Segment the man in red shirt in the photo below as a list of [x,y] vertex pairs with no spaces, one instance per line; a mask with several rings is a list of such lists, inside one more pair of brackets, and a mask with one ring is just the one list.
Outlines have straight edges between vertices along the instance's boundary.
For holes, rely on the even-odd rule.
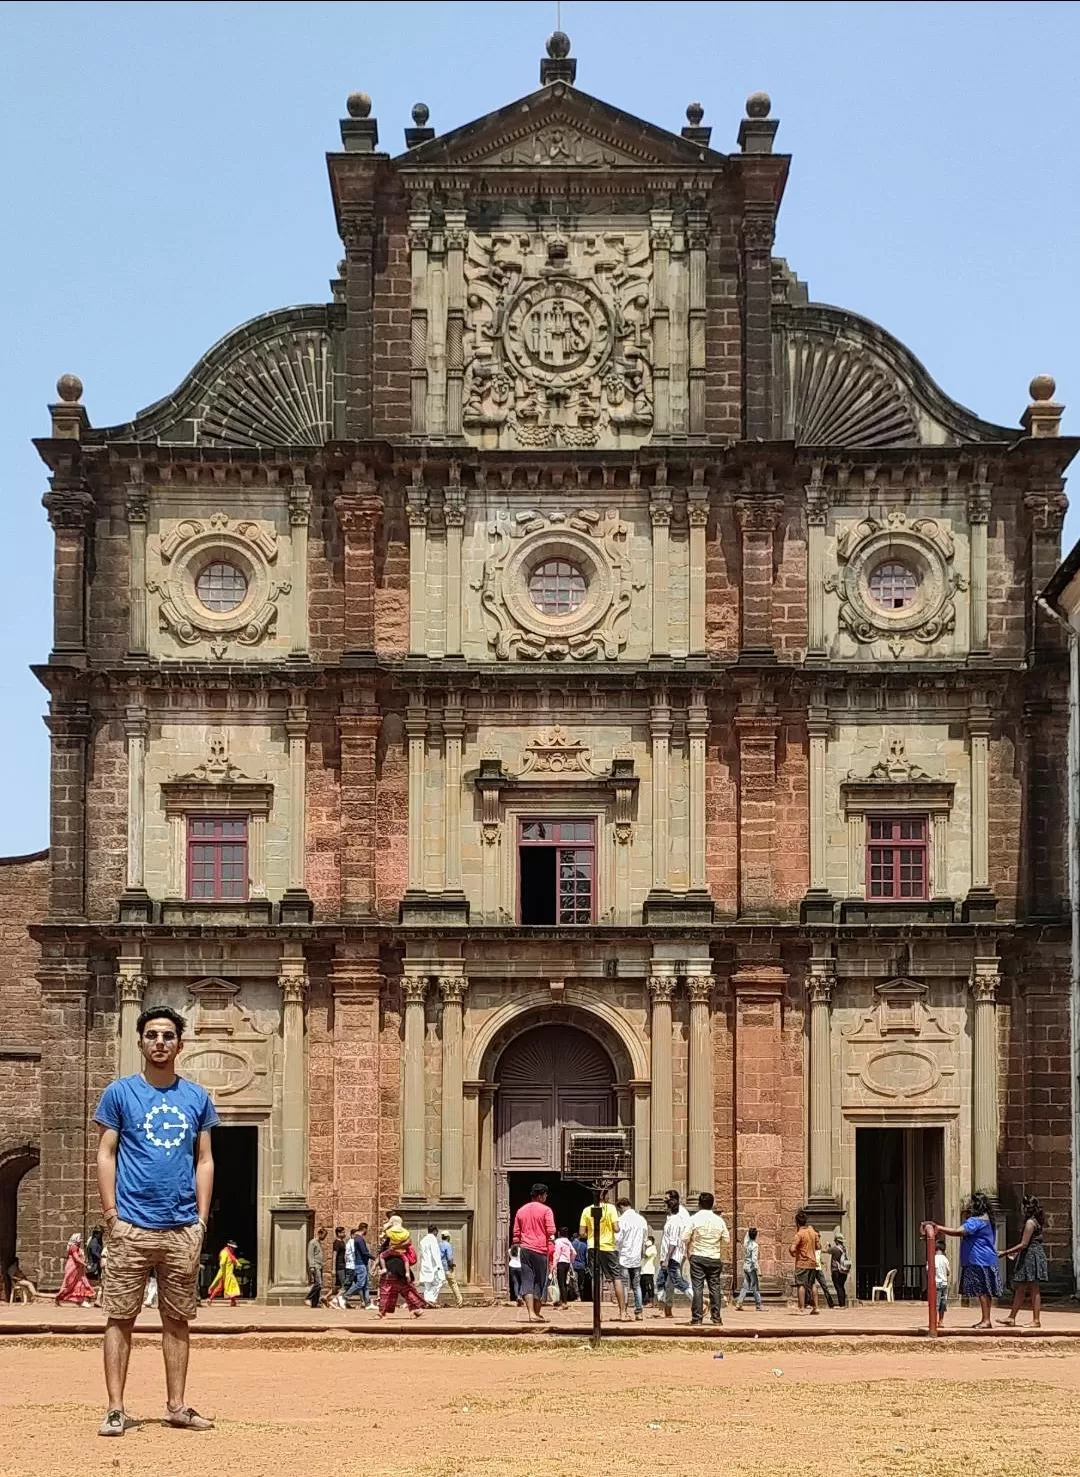
[[520,1289],[530,1321],[546,1322],[541,1313],[541,1307],[546,1291],[555,1238],[555,1225],[552,1212],[547,1204],[548,1186],[538,1182],[532,1186],[531,1200],[516,1212],[510,1244],[519,1245],[521,1258]]

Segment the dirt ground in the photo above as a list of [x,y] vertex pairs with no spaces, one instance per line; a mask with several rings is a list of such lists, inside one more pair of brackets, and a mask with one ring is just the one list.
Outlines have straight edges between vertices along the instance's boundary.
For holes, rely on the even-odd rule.
[[218,1422],[215,1432],[199,1435],[165,1428],[160,1354],[146,1345],[133,1350],[127,1405],[137,1425],[118,1441],[95,1436],[103,1408],[99,1342],[87,1339],[5,1341],[0,1347],[0,1473],[31,1477],[145,1477],[146,1472],[266,1474],[322,1472],[382,1477],[570,1477],[640,1462],[691,1476],[710,1470],[732,1477],[1030,1477],[1073,1477],[1080,1469],[1080,1352],[1075,1345],[1004,1342],[926,1346],[785,1343],[610,1343],[596,1353],[577,1341],[541,1346],[530,1340],[328,1342],[315,1349],[287,1337],[199,1341],[193,1348],[188,1398]]

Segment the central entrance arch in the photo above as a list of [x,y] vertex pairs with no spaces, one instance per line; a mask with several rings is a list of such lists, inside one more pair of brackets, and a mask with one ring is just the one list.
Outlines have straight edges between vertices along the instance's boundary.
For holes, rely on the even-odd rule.
[[544,1024],[527,1030],[508,1045],[498,1060],[495,1074],[498,1085],[495,1155],[496,1185],[496,1226],[492,1273],[496,1293],[507,1290],[507,1257],[514,1210],[528,1198],[531,1183],[539,1178],[549,1185],[549,1200],[558,1225],[576,1218],[589,1196],[584,1187],[564,1182],[561,1172],[564,1128],[610,1127],[616,1125],[615,1066],[610,1056],[591,1034],[568,1024]]

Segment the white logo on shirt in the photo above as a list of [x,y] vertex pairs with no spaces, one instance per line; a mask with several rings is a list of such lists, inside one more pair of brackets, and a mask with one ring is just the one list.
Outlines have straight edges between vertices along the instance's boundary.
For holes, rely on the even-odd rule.
[[149,1109],[143,1121],[143,1127],[147,1138],[153,1145],[168,1152],[182,1145],[189,1128],[188,1118],[180,1108],[163,1101]]

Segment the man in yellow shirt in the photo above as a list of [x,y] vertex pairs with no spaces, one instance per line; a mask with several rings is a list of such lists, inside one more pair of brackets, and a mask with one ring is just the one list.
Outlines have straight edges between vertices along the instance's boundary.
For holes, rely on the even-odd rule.
[[[605,1192],[601,1199],[599,1237],[599,1263],[593,1266],[593,1275],[601,1277],[612,1284],[620,1319],[624,1319],[626,1306],[625,1291],[616,1251],[616,1235],[619,1225],[619,1219],[609,1192]],[[578,1234],[586,1240],[591,1264],[595,1262],[593,1227],[593,1206],[586,1206],[582,1213]]]

